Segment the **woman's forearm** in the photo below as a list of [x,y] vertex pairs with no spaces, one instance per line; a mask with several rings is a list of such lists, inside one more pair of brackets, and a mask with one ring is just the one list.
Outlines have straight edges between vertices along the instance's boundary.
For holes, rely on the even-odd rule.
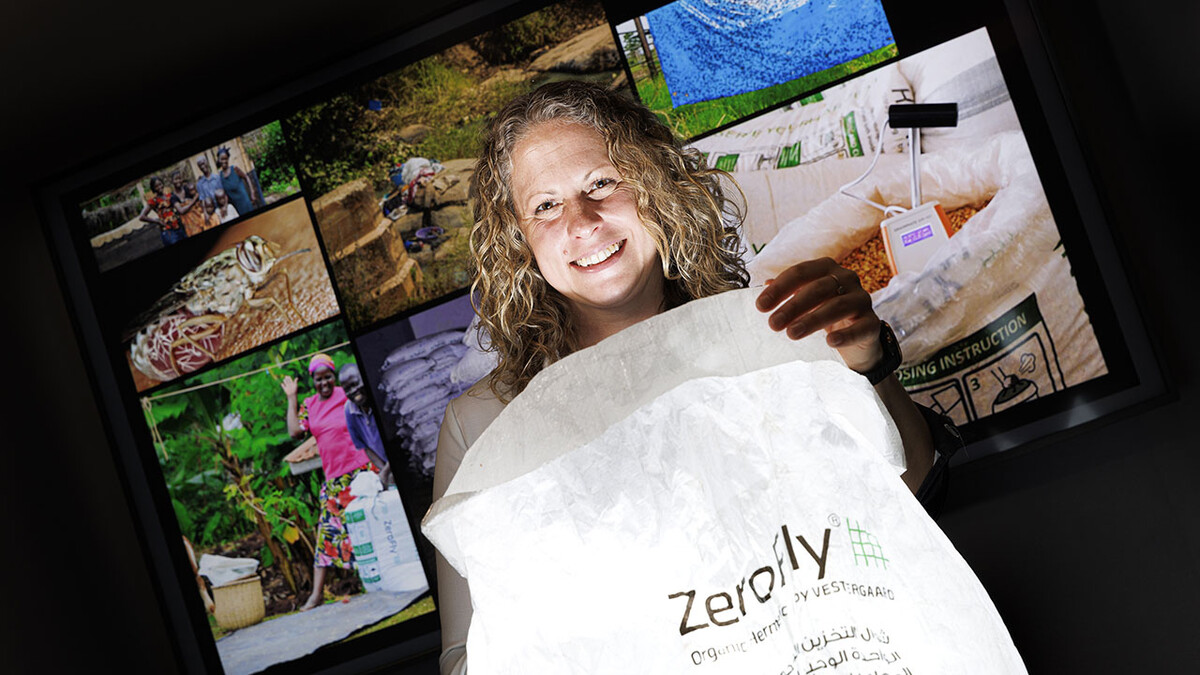
[[300,425],[298,417],[298,408],[296,395],[288,396],[287,419],[288,433],[294,438],[298,438],[302,436],[304,431]]
[[252,182],[247,173],[246,173],[239,168],[234,167],[239,176],[246,186],[249,197],[252,203],[260,201]]
[[907,470],[900,476],[915,495],[934,463],[933,439],[924,418],[908,394],[901,385],[897,377],[893,374],[874,387],[895,422],[899,431],[903,445]]

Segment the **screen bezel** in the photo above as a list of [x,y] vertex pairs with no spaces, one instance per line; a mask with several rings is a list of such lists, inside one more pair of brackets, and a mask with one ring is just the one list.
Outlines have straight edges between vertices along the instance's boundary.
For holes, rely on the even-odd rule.
[[[192,573],[179,539],[178,526],[163,503],[163,488],[147,451],[144,424],[105,341],[92,292],[98,274],[93,261],[80,254],[82,233],[72,227],[71,210],[98,190],[135,177],[188,151],[257,127],[343,89],[445,48],[483,29],[550,3],[506,0],[486,0],[460,8],[266,92],[162,136],[142,141],[38,185],[34,193],[89,373],[93,393],[106,421],[106,432],[149,566],[185,672],[219,671],[220,663],[197,596],[187,593]],[[885,2],[902,58],[979,26],[988,26],[1022,123],[1049,194],[1056,218],[1069,245],[1080,288],[1108,360],[1117,366],[1110,374],[1064,391],[1037,405],[1025,406],[973,423],[966,449],[954,459],[958,464],[992,456],[1087,427],[1112,414],[1161,401],[1169,395],[1169,384],[1131,287],[1084,148],[1080,145],[1065,93],[1046,46],[1036,13],[1025,0],[1000,0],[968,8],[945,1],[901,10],[899,2]],[[386,631],[308,657],[280,669],[308,672],[357,672],[423,655],[440,648],[435,613],[407,623],[402,631]],[[635,5],[624,1],[604,3],[613,25],[625,17],[619,8]],[[353,334],[367,333],[378,326],[365,326]],[[655,5],[645,2],[641,13]]]

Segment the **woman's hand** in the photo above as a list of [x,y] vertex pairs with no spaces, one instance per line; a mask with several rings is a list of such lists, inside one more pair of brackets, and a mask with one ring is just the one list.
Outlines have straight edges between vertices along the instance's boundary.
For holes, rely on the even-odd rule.
[[774,331],[786,330],[791,339],[798,340],[818,330],[825,329],[827,344],[837,349],[849,367],[858,372],[866,372],[878,363],[883,355],[879,338],[880,320],[873,310],[870,295],[862,288],[856,273],[840,266],[828,257],[792,265],[769,282],[756,301],[757,308],[765,313],[774,310],[767,321]]
[[287,406],[286,417],[289,434],[293,438],[300,439],[305,433],[304,428],[300,425],[297,401],[298,383],[296,379],[290,376],[284,376],[281,383],[281,387],[287,397]]
[[296,379],[289,375],[290,376],[284,376],[280,386],[289,399],[292,399],[296,397],[298,390],[298,383]]

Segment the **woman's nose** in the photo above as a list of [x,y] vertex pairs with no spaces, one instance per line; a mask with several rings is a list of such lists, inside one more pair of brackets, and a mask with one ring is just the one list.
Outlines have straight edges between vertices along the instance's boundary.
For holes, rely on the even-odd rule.
[[578,238],[587,238],[598,229],[603,219],[596,204],[588,199],[569,200],[566,205],[567,211],[567,231],[570,236]]

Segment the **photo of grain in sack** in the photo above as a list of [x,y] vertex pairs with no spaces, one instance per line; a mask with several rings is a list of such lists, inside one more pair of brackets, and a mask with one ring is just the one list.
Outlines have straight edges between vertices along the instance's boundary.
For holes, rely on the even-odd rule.
[[[985,29],[980,29],[774,112],[693,144],[710,158],[736,156],[735,177],[746,195],[749,213],[743,228],[753,283],[763,283],[796,260],[829,257],[857,273],[881,317],[895,328],[905,359],[898,376],[915,399],[964,424],[1104,375],[1107,370],[1035,167]],[[957,102],[958,125],[921,130],[920,183],[923,205],[935,201],[947,215],[949,239],[935,250],[923,267],[899,272],[889,263],[881,227],[886,215],[878,206],[894,207],[887,215],[911,208],[911,168],[906,130],[885,128],[889,104]],[[805,153],[818,146],[837,152]],[[847,190],[840,189],[862,175],[863,180]]]

